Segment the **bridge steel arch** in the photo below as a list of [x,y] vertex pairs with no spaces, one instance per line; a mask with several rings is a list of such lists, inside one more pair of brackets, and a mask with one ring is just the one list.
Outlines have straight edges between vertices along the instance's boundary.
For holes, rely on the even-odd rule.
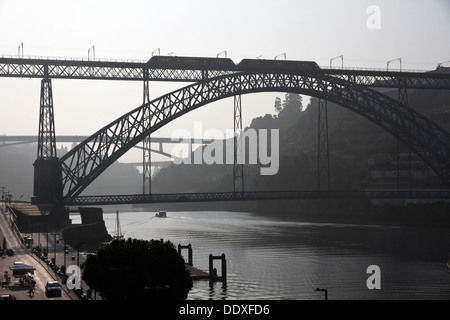
[[409,107],[370,88],[341,79],[314,72],[307,72],[300,74],[270,73],[237,73],[214,78],[187,86],[162,96],[127,113],[101,129],[62,157],[64,201],[69,202],[77,196],[108,167],[135,145],[153,132],[186,113],[213,102],[237,95],[261,92],[287,92],[308,95],[336,103],[363,116],[398,138],[420,156],[428,166],[432,168],[447,186],[450,186],[449,176],[450,168],[450,134],[434,123]]

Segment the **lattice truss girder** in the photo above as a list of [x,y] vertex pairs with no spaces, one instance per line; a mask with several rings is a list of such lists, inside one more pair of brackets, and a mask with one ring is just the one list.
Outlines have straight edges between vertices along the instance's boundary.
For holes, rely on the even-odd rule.
[[21,77],[38,77],[88,79],[119,80],[143,80],[176,81],[199,81],[232,73],[232,71],[220,70],[176,69],[162,69],[148,68],[143,64],[136,63],[122,64],[117,65],[105,63],[98,65],[91,63],[82,64],[78,61],[76,64],[64,63],[53,64],[31,63],[0,63],[0,76]]
[[[59,78],[93,79],[116,80],[145,80],[148,72],[148,80],[169,81],[199,81],[232,74],[237,70],[224,70],[174,69],[166,68],[162,69],[150,68],[143,62],[88,61],[68,59],[64,60],[44,59],[0,58],[0,77],[28,77],[41,78],[46,77]],[[400,82],[405,88],[440,89],[450,89],[450,78],[448,74],[436,72],[400,72],[365,70],[353,70],[319,69],[321,73],[361,85],[373,87],[398,87]]]
[[63,177],[64,193],[67,200],[78,195],[104,170],[127,151],[154,131],[187,112],[214,101],[240,94],[269,91],[290,92],[313,96],[331,101],[347,108],[369,119],[400,139],[413,150],[427,150],[420,155],[429,166],[435,170],[445,183],[449,185],[450,151],[450,134],[423,116],[397,101],[371,89],[321,74],[311,75],[299,75],[255,73],[240,73],[212,79],[205,82],[196,83],[167,94],[126,114],[102,129],[72,150],[63,157]]
[[433,190],[429,191],[422,190],[416,191],[403,191],[380,190],[376,191],[268,191],[236,192],[187,193],[165,194],[154,194],[112,195],[90,196],[78,196],[67,204],[79,206],[90,205],[114,205],[125,204],[148,203],[200,202],[247,200],[265,200],[274,199],[278,200],[285,199],[392,199],[448,199],[450,196],[450,191],[441,190],[437,191]]

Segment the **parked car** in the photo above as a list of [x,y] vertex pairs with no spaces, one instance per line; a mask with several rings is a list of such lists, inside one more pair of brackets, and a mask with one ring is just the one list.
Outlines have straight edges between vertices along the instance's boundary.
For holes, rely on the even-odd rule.
[[10,256],[14,256],[14,251],[11,249],[7,249],[6,251],[6,255]]
[[58,281],[48,281],[45,286],[45,290],[46,296],[61,296],[62,290],[61,286]]

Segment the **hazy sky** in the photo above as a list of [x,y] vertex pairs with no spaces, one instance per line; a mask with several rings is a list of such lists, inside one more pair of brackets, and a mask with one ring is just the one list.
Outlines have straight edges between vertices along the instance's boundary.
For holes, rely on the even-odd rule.
[[[89,48],[95,45],[96,59],[124,59],[147,60],[158,47],[162,55],[170,53],[181,56],[204,56],[213,57],[225,50],[236,63],[245,58],[260,57],[270,59],[285,52],[289,60],[315,60],[321,65],[328,66],[332,57],[344,55],[344,66],[386,68],[386,61],[401,57],[404,69],[434,69],[438,63],[450,60],[450,0],[349,0],[345,1],[327,0],[171,0],[145,1],[141,0],[75,1],[49,0],[0,0],[0,56],[18,55],[18,46],[23,43],[24,56],[46,56],[87,58]],[[53,92],[57,135],[89,135],[118,117],[142,103],[142,83],[117,81],[53,80]],[[35,135],[38,130],[40,79],[25,79],[0,78],[0,134],[15,135]],[[212,127],[222,129],[233,127],[233,101],[229,99],[204,107],[177,121],[155,135],[170,136],[171,131],[180,127],[191,129],[194,120],[201,120],[205,129]],[[284,97],[284,93],[243,96],[243,109],[245,126],[253,117],[273,112],[274,96]],[[152,99],[186,84],[172,84],[151,82],[150,95]],[[373,11],[367,11],[371,4],[379,8],[379,29],[369,29],[366,22],[373,17]]]

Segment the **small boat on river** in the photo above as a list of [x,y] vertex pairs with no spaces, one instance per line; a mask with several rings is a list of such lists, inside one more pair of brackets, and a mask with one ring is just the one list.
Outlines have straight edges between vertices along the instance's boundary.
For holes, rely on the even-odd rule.
[[155,216],[159,218],[166,218],[167,216],[166,211],[159,211]]

